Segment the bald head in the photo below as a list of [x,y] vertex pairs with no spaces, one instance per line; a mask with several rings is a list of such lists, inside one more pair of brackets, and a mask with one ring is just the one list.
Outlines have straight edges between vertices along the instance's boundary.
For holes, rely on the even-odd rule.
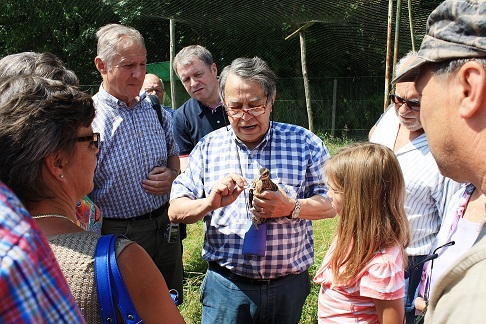
[[158,98],[160,103],[164,102],[163,101],[164,93],[164,86],[162,81],[157,75],[149,73],[145,75],[145,77],[144,82],[142,87],[148,95],[156,95]]

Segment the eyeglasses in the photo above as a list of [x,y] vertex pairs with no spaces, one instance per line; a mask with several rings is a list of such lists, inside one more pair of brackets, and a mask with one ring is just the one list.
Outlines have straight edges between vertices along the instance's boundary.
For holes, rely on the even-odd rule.
[[99,148],[100,134],[101,133],[93,133],[93,134],[89,136],[79,137],[75,138],[76,141],[80,142],[89,141],[97,148]]
[[243,117],[244,113],[246,113],[254,117],[260,116],[260,115],[264,114],[266,107],[266,105],[263,105],[255,107],[246,109],[242,108],[238,109],[229,109],[231,108],[226,109],[226,111],[227,115],[233,118],[239,118]]
[[415,111],[420,111],[420,101],[416,100],[406,100],[397,95],[393,94],[390,94],[389,97],[393,103],[398,104],[401,106],[405,104],[412,110]]
[[164,92],[164,89],[152,88],[147,88],[143,90],[148,94],[149,93],[155,92],[156,93],[160,93]]

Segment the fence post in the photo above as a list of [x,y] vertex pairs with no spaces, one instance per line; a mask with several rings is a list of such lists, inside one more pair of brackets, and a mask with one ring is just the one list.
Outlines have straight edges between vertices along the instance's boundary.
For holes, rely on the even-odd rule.
[[335,134],[335,126],[336,114],[337,98],[336,100],[337,94],[337,79],[334,79],[333,88],[333,95],[332,114],[332,118],[331,135],[334,136]]
[[299,31],[300,38],[301,54],[301,60],[302,70],[304,85],[304,90],[306,102],[306,107],[308,119],[309,130],[314,133],[313,113],[312,113],[310,89],[308,78],[308,75],[306,61],[306,50],[305,35],[305,31]]
[[172,107],[173,109],[177,109],[179,108],[176,94],[176,88],[175,73],[172,67],[173,66],[173,62],[175,55],[175,23],[174,19],[170,19],[170,24],[169,26],[170,32],[170,83],[171,97]]

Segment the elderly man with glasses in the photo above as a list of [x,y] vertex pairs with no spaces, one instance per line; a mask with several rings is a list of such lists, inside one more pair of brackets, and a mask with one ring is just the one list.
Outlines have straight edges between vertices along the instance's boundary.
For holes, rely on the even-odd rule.
[[[441,175],[434,159],[429,149],[429,145],[420,120],[420,100],[414,82],[405,82],[396,84],[395,93],[390,95],[392,103],[370,132],[370,141],[386,145],[395,152],[402,169],[406,185],[405,207],[409,221],[411,240],[406,250],[408,256],[408,265],[405,272],[406,283],[405,298],[405,307],[407,323],[413,323],[415,316],[414,302],[418,285],[421,279],[422,267],[420,263],[432,251],[442,220],[446,203],[460,187],[460,184]],[[398,74],[417,56],[417,52],[409,52],[395,67]]]
[[[302,127],[270,121],[276,94],[276,76],[264,61],[256,57],[236,59],[222,71],[219,82],[219,92],[231,127],[224,127],[210,133],[197,144],[190,155],[187,169],[175,179],[171,194],[169,217],[173,222],[194,223],[202,219],[204,223],[205,234],[202,256],[210,264],[201,290],[202,310],[202,323],[298,323],[305,300],[310,291],[308,269],[314,262],[312,221],[335,216],[336,212],[326,197],[327,190],[323,173],[324,164],[330,155],[324,144],[318,137]],[[279,188],[274,192],[271,184],[259,186],[255,180],[255,188],[248,188],[248,184],[257,177],[262,182],[271,179]],[[248,189],[254,189],[251,201]]]

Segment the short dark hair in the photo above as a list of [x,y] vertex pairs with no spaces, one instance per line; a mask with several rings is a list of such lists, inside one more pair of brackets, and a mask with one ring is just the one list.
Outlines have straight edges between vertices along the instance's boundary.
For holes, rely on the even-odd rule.
[[9,186],[25,204],[47,198],[50,191],[43,179],[41,174],[43,161],[49,155],[56,152],[65,152],[69,157],[75,153],[75,138],[79,129],[83,127],[89,127],[94,119],[95,111],[91,97],[74,87],[61,82],[32,75],[20,75],[0,80],[0,153],[0,180]]

